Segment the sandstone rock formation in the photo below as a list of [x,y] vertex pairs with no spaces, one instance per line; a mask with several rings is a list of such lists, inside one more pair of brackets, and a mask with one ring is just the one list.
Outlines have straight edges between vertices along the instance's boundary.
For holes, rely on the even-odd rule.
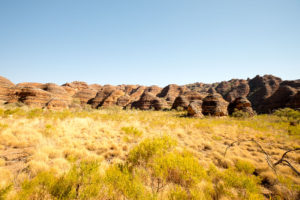
[[101,105],[101,107],[108,107],[116,105],[118,100],[120,97],[125,95],[125,94],[122,90],[116,89],[118,90],[114,90],[109,96],[104,99]]
[[92,89],[86,88],[87,89],[83,89],[74,94],[73,97],[75,99],[79,99],[81,104],[86,104],[92,99],[96,96],[97,92],[96,91]]
[[162,110],[166,108],[167,108],[167,104],[164,99],[161,99],[152,94],[153,93],[148,92],[144,92],[140,99],[139,100],[132,103],[132,108],[136,108],[142,110],[148,110],[153,109],[158,110]]
[[270,113],[277,109],[286,107],[288,106],[297,109],[296,102],[293,104],[289,104],[289,102],[293,102],[298,98],[294,98],[300,90],[300,80],[296,80],[294,81],[284,81],[280,84],[278,89],[268,98],[262,102],[261,103],[258,107],[259,107],[259,111],[265,113]]
[[236,110],[245,112],[249,114],[249,116],[253,116],[254,114],[254,112],[251,106],[251,103],[247,98],[243,97],[240,97],[236,98],[233,102],[229,104],[228,108],[228,112],[231,116]]
[[19,101],[26,104],[27,105],[35,107],[45,107],[47,103],[51,100],[51,93],[48,92],[38,88],[23,87],[16,91],[16,96],[18,97],[18,101]]
[[162,91],[156,96],[165,99],[170,107],[172,106],[177,96],[178,96],[189,90],[187,87],[183,86],[179,86],[175,84],[171,84],[162,89]]
[[[300,80],[288,81],[283,81],[279,78],[271,75],[264,76],[257,76],[252,79],[243,80],[241,79],[234,79],[217,83],[208,84],[200,83],[189,84],[185,86],[180,86],[173,84],[167,86],[162,89],[156,85],[148,87],[137,85],[120,85],[116,86],[108,85],[103,86],[96,84],[89,85],[84,82],[76,81],[64,84],[61,86],[51,83],[44,84],[40,83],[26,82],[15,85],[4,77],[0,77],[0,100],[4,103],[22,102],[28,105],[43,107],[47,107],[51,109],[68,108],[77,108],[89,104],[94,108],[112,106],[116,105],[126,108],[136,107],[144,110],[149,109],[177,109],[179,106],[186,110],[193,101],[203,100],[203,114],[220,116],[228,114],[225,112],[226,103],[224,99],[231,103],[234,103],[229,106],[241,107],[242,110],[247,108],[248,102],[243,98],[247,97],[251,103],[255,111],[259,113],[268,113],[279,108],[289,107],[300,110],[299,102]],[[241,102],[234,102],[239,100]]]
[[220,94],[211,94],[209,95],[203,99],[202,109],[202,113],[205,115],[216,116],[227,116],[228,114],[227,108],[228,106],[228,102],[224,100]]
[[205,95],[195,91],[188,91],[181,95],[176,98],[172,106],[172,109],[178,109],[176,108],[181,107],[185,110],[187,109],[189,104],[194,101],[201,100],[207,95]]
[[192,117],[201,118],[203,117],[202,110],[202,102],[201,100],[197,100],[192,102],[188,105],[187,112],[188,112],[188,116]]
[[13,88],[15,85],[9,80],[1,76],[0,77],[0,100],[4,101],[8,101],[11,97],[10,98],[12,91],[13,93]]
[[260,106],[262,102],[268,98],[278,89],[280,84],[283,81],[279,78],[271,75],[265,75],[262,77],[258,75],[254,78],[250,80],[249,81],[250,92],[249,93],[247,97],[251,103],[253,108],[259,113],[263,111],[261,106]]
[[219,84],[216,88],[216,91],[221,94],[226,101],[231,102],[235,100],[236,98],[241,97],[246,97],[248,94],[250,90],[250,88],[247,80],[237,79],[233,79],[229,81],[224,81]]

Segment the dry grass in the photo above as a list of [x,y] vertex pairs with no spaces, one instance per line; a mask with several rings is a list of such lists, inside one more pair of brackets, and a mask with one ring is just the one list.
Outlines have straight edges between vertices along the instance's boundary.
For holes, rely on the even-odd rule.
[[[268,192],[282,193],[294,186],[300,186],[300,179],[287,166],[280,166],[276,175],[267,165],[264,154],[260,152],[255,144],[249,142],[230,148],[225,158],[223,154],[227,145],[237,140],[254,139],[260,143],[263,147],[276,161],[286,150],[291,148],[300,147],[300,133],[289,135],[289,124],[272,115],[262,115],[244,119],[239,119],[227,117],[219,118],[208,117],[203,119],[195,119],[183,117],[184,112],[166,111],[145,111],[112,109],[88,111],[51,111],[25,108],[19,109],[12,108],[9,110],[4,107],[0,109],[0,186],[13,182],[17,190],[26,178],[35,177],[40,171],[51,170],[58,174],[62,174],[70,169],[73,160],[97,160],[101,162],[103,167],[109,166],[113,163],[120,163],[126,160],[130,150],[145,138],[167,135],[178,141],[177,151],[183,150],[191,152],[199,161],[203,167],[208,168],[212,163],[222,170],[234,165],[239,160],[246,160],[252,163],[256,172],[263,180],[262,184]],[[300,170],[299,153],[289,153],[288,158],[296,168]],[[284,177],[278,181],[277,175]],[[289,180],[285,182],[285,178]]]

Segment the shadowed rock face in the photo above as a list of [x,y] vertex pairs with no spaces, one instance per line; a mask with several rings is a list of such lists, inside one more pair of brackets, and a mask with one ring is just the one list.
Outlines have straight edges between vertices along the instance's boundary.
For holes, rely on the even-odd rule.
[[289,104],[289,102],[293,102],[298,98],[294,98],[300,90],[300,80],[296,80],[294,81],[283,81],[280,85],[278,89],[268,98],[258,106],[260,112],[265,113],[270,113],[277,109],[287,107],[287,106],[291,107],[295,109],[299,109],[299,107],[297,107],[297,101],[293,104]]
[[0,77],[0,100],[4,101],[8,101],[11,97],[11,93],[13,92],[13,87],[15,86],[12,82],[5,78],[1,76]]
[[144,92],[140,99],[139,100],[132,103],[132,108],[136,108],[142,110],[151,110],[149,109],[161,110],[167,108],[167,105],[165,101],[164,100],[157,97],[151,93],[149,92]]
[[192,117],[201,118],[203,117],[202,110],[202,101],[200,100],[196,100],[192,102],[188,105],[187,112],[188,112],[188,116]]
[[80,100],[81,104],[86,104],[92,99],[96,96],[97,92],[96,91],[92,89],[86,88],[87,89],[83,89],[76,93],[75,94],[73,97],[73,98],[78,99]]
[[300,91],[298,91],[297,94],[296,94],[292,97],[291,98],[286,105],[288,107],[298,110],[300,110]]
[[188,87],[183,86],[179,86],[175,84],[171,84],[162,89],[162,91],[156,96],[162,98],[166,100],[170,107],[172,106],[176,98],[177,97],[190,89],[186,88]]
[[260,105],[263,101],[270,97],[279,87],[279,86],[282,81],[280,78],[270,75],[266,75],[262,77],[261,76],[257,76],[249,81],[250,91],[250,92],[247,97],[252,104],[253,107],[256,111],[261,112],[261,108],[262,109]]
[[37,107],[45,107],[47,103],[51,100],[51,93],[48,92],[38,88],[23,87],[23,88],[18,89],[16,92],[16,96],[18,97],[18,101],[19,101],[26,104],[27,105]]
[[233,79],[229,81],[228,82],[224,81],[219,84],[216,88],[216,91],[222,95],[226,101],[231,102],[235,100],[236,98],[241,97],[246,97],[248,94],[250,90],[250,88],[247,81],[246,80],[238,79]]
[[202,113],[205,115],[218,116],[227,116],[228,114],[227,108],[228,106],[228,102],[223,99],[221,95],[217,94],[211,94],[209,95],[203,99],[202,109]]
[[255,115],[254,114],[254,112],[251,106],[251,103],[247,98],[243,97],[238,97],[240,98],[236,98],[233,102],[229,104],[228,108],[228,112],[231,116],[235,110],[237,110],[242,111],[247,113],[251,116]]
[[92,108],[97,108],[101,106],[104,100],[116,90],[116,87],[114,86],[108,85],[104,85],[106,86],[103,86],[102,90],[99,91],[94,98],[90,99],[88,103],[91,104]]
[[199,83],[189,84],[185,86],[180,86],[173,84],[167,86],[162,89],[156,85],[148,87],[137,85],[120,85],[116,86],[106,85],[102,86],[97,84],[88,85],[87,83],[76,81],[64,84],[61,86],[51,83],[46,84],[26,82],[15,85],[7,79],[0,76],[0,101],[9,103],[16,102],[22,102],[29,105],[44,107],[55,109],[73,107],[80,107],[79,101],[81,105],[90,104],[93,108],[113,106],[115,105],[128,108],[133,107],[144,109],[168,109],[181,107],[185,109],[194,101],[203,100],[202,111],[205,114],[217,116],[227,115],[225,110],[226,104],[225,100],[232,103],[237,99],[241,101],[231,105],[243,109],[250,109],[244,97],[248,98],[256,112],[261,113],[269,113],[278,108],[289,107],[300,110],[299,103],[300,80],[288,81],[283,81],[279,78],[271,75],[257,76],[252,79],[243,80],[241,79],[233,79],[229,81],[224,81],[220,83],[207,84]]
[[207,95],[205,95],[195,91],[189,91],[187,92],[186,92],[182,95],[178,96],[175,100],[173,104],[172,109],[178,109],[176,108],[181,107],[186,110],[187,109],[189,104],[194,101],[201,100]]
[[162,90],[163,89],[155,85],[153,86],[147,87],[145,90],[145,91],[150,92],[155,95],[159,94]]
[[125,95],[125,94],[126,93],[121,90],[116,90],[112,92],[108,97],[103,100],[105,101],[103,101],[101,106],[104,107],[108,107],[116,105],[117,103],[118,98]]

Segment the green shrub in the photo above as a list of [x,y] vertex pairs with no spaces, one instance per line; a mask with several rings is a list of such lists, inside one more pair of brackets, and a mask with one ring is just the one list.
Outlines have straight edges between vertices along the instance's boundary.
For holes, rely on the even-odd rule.
[[259,178],[252,175],[248,175],[244,173],[239,173],[233,169],[226,169],[222,174],[222,178],[224,182],[226,188],[230,189],[225,192],[231,196],[234,194],[231,194],[230,188],[234,188],[236,189],[239,197],[243,199],[253,199],[254,197],[258,200],[261,199],[263,200],[264,198],[261,194],[259,186],[260,180]]
[[0,187],[0,200],[5,200],[6,198],[6,197],[11,190],[12,189],[12,185],[10,185],[6,186]]
[[106,174],[104,180],[107,187],[108,185],[108,196],[109,196],[113,199],[149,199],[149,196],[150,197],[141,181],[139,180],[137,176],[133,176],[126,167],[118,166],[119,165],[115,165],[111,167],[106,171]]
[[121,129],[125,134],[135,136],[133,137],[138,137],[142,136],[143,132],[134,127],[130,126],[131,127],[122,127]]
[[283,120],[296,123],[299,124],[300,120],[300,111],[294,110],[290,108],[282,108],[284,109],[279,109],[274,112],[273,114],[279,117]]
[[239,118],[248,118],[252,116],[248,113],[241,110],[240,110],[234,109],[236,110],[232,113],[232,117]]
[[154,159],[152,166],[153,172],[154,172],[154,176],[166,181],[172,183],[179,185],[185,188],[189,188],[193,186],[204,178],[206,177],[206,172],[196,159],[190,153],[186,152],[180,153],[177,152],[173,153],[169,153],[163,156],[160,156]]
[[22,185],[22,189],[19,195],[19,199],[77,199],[88,199],[94,197],[98,195],[101,189],[102,185],[100,176],[98,172],[99,166],[97,162],[82,162],[78,165],[74,165],[71,170],[67,173],[59,177],[54,176],[52,171],[38,173],[36,177],[31,180],[26,180]]
[[164,137],[160,137],[151,139],[146,139],[143,141],[137,146],[132,149],[129,153],[127,161],[130,165],[134,166],[142,164],[142,165],[146,165],[149,161],[152,158],[156,155],[162,155],[168,151],[173,147],[176,145],[176,141],[167,136],[162,136]]
[[238,160],[235,164],[235,166],[238,171],[243,172],[247,174],[253,174],[253,173],[255,170],[255,168],[253,164],[247,161],[242,160]]
[[43,109],[39,108],[34,108],[36,109],[32,109],[27,112],[27,118],[34,118],[43,116]]

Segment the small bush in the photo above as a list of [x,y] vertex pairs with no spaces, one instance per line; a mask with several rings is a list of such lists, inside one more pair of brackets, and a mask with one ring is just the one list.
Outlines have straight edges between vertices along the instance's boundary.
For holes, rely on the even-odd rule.
[[137,146],[132,149],[129,153],[128,158],[127,160],[129,164],[133,166],[143,164],[141,165],[146,165],[150,159],[154,156],[158,154],[161,155],[169,150],[176,145],[176,141],[167,136],[162,137],[150,139],[146,139],[143,141]]
[[109,189],[108,194],[108,196],[112,197],[114,199],[146,199],[150,197],[147,193],[147,192],[144,186],[137,176],[133,176],[128,170],[127,167],[117,166],[119,165],[114,165],[107,170],[106,173],[104,180]]
[[234,109],[236,110],[232,113],[232,117],[239,118],[248,118],[252,116],[248,113],[241,110],[240,110]]
[[183,187],[188,188],[193,186],[204,178],[206,177],[206,173],[202,166],[199,163],[190,153],[186,152],[180,153],[177,152],[173,153],[169,153],[164,156],[156,157],[152,165],[155,177],[158,177],[167,182],[170,182],[179,185]]
[[275,115],[286,121],[292,122],[298,124],[299,124],[300,120],[300,111],[297,111],[290,108],[282,108],[284,109],[279,109],[274,112],[274,116]]
[[238,160],[235,164],[235,166],[238,171],[243,172],[247,174],[253,174],[253,173],[255,170],[255,168],[253,164],[247,161],[242,160]]
[[12,189],[12,185],[6,185],[8,186],[4,186],[0,187],[0,200],[5,200],[8,194],[11,190]]
[[142,136],[143,132],[134,127],[130,126],[131,127],[122,127],[121,129],[125,134],[135,136],[133,137],[138,137]]

